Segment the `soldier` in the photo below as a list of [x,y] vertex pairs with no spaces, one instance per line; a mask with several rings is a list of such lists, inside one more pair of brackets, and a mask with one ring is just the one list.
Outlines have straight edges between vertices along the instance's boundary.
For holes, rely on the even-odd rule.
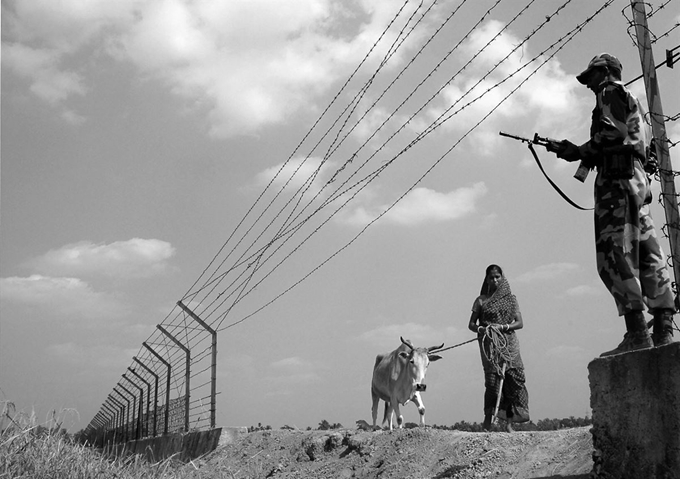
[[[649,179],[645,171],[651,135],[640,103],[621,83],[622,65],[616,57],[605,52],[593,58],[577,80],[595,93],[596,103],[592,116],[589,141],[579,146],[567,140],[550,143],[547,150],[555,152],[558,157],[570,162],[581,159],[584,166],[597,169],[594,187],[596,259],[599,276],[614,298],[620,316],[624,316],[626,331],[623,340],[615,349],[602,353],[601,357],[672,343],[673,316],[675,309],[671,281],[650,213],[649,204],[652,198]],[[653,317],[653,333],[651,337],[643,311],[646,306]]]

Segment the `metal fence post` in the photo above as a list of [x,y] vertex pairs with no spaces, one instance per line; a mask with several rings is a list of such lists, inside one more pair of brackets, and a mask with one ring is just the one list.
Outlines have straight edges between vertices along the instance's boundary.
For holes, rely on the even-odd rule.
[[176,303],[182,309],[211,334],[212,338],[211,349],[211,407],[210,411],[211,419],[211,428],[215,428],[216,424],[216,382],[217,348],[217,332],[214,330],[184,304],[183,304],[181,300]]
[[117,426],[120,431],[119,436],[121,436],[121,441],[118,442],[123,442],[122,439],[123,434],[124,430],[124,421],[125,405],[123,404],[114,397],[111,395],[109,395],[110,400],[116,405],[120,408],[119,420],[119,424]]
[[133,357],[133,360],[139,364],[142,367],[150,374],[154,377],[155,384],[154,405],[153,430],[153,437],[157,436],[157,419],[158,397],[158,385],[159,377],[156,373],[143,363],[136,357]]
[[143,378],[132,368],[128,366],[128,370],[144,383],[146,384],[147,388],[146,413],[146,417],[144,422],[145,426],[145,436],[148,436],[149,430],[148,424],[150,413],[149,408],[150,410],[150,383]]
[[140,439],[143,435],[142,426],[142,419],[141,417],[143,413],[143,388],[134,382],[130,379],[124,374],[122,374],[122,378],[126,380],[131,384],[138,389],[140,394],[139,403],[139,407],[137,408],[136,431],[136,436],[135,434],[136,439]]
[[157,328],[170,339],[180,348],[184,351],[186,356],[185,375],[185,432],[189,432],[189,412],[190,390],[190,369],[191,357],[190,350],[160,325],[157,325]]
[[102,409],[106,410],[110,414],[110,419],[107,425],[106,436],[113,436],[111,441],[115,442],[115,428],[117,416],[115,409],[113,408],[105,402],[102,405]]
[[136,395],[119,383],[118,386],[124,391],[130,395],[133,399],[132,416],[132,420],[130,423],[131,425],[134,429],[134,439],[137,439],[138,432],[136,429],[136,425],[135,415],[137,411]]
[[122,442],[127,442],[129,439],[129,435],[130,413],[130,402],[128,398],[115,388],[120,386],[118,383],[117,386],[113,388],[113,392],[117,393],[127,404],[126,409],[125,407],[126,413],[126,418],[124,434],[124,441]]
[[169,408],[170,396],[170,392],[171,374],[172,368],[169,362],[164,359],[154,350],[145,342],[142,342],[143,346],[148,350],[160,361],[167,367],[166,386],[165,410],[164,429],[164,435],[168,435]]

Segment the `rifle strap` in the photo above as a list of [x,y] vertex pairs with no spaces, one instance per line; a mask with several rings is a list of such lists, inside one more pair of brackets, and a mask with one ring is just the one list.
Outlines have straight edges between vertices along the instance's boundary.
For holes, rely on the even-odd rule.
[[532,143],[528,143],[528,147],[532,154],[540,170],[550,184],[560,195],[564,199],[571,205],[577,209],[584,211],[592,210],[595,208],[585,208],[579,205],[569,198],[552,180],[547,174],[544,169],[542,165],[534,148]]

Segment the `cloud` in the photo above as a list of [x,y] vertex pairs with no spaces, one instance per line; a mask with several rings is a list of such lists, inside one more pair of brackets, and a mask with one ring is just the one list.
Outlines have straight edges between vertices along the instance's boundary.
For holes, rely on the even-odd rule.
[[[474,183],[471,187],[463,187],[448,193],[441,193],[424,187],[416,188],[410,192],[393,207],[382,216],[381,221],[407,226],[417,225],[428,222],[439,222],[457,220],[475,211],[477,201],[486,194],[487,188],[483,182]],[[364,204],[357,207],[350,213],[342,218],[344,222],[357,225],[366,225],[388,209],[391,205],[383,205],[378,207]]]
[[45,254],[28,262],[27,265],[44,274],[64,276],[73,276],[94,275],[123,278],[144,278],[163,273],[169,269],[168,260],[175,254],[175,250],[170,243],[161,240],[134,238],[130,240],[114,242],[109,244],[96,244],[86,241],[66,245],[58,249],[49,251]]
[[276,369],[283,370],[292,370],[297,369],[306,365],[306,364],[301,358],[297,357],[289,357],[272,363],[271,366]]
[[33,275],[29,277],[14,277],[0,278],[0,298],[8,302],[40,308],[70,319],[80,319],[95,320],[119,318],[129,314],[129,309],[116,295],[94,291],[89,284],[77,278],[59,277],[48,277],[40,275]]
[[318,372],[321,367],[317,364],[307,361],[299,357],[288,357],[270,364],[270,373],[264,381],[275,389],[267,394],[289,394],[291,390],[300,386],[318,382],[321,378]]
[[[488,153],[500,140],[495,130],[492,136],[488,131],[497,129],[498,124],[520,118],[531,118],[545,130],[552,126],[568,124],[571,119],[579,117],[580,113],[573,108],[575,102],[578,85],[571,76],[565,73],[557,60],[552,59],[529,79],[529,75],[539,64],[531,65],[516,73],[523,64],[535,55],[527,44],[514,52],[510,53],[522,40],[507,29],[486,46],[489,41],[503,29],[504,23],[494,20],[486,22],[474,31],[462,49],[465,59],[478,55],[474,60],[442,93],[445,108],[453,107],[450,113],[458,111],[445,125],[447,130],[467,131],[502,101],[502,105],[496,110],[494,116],[488,119],[483,126],[475,131],[474,135],[483,135],[475,145],[483,145],[483,151]],[[433,120],[443,112],[443,106],[429,109],[429,115]],[[526,83],[507,99],[504,98],[525,79]],[[498,65],[508,55],[508,59]]]
[[[402,337],[406,340],[410,340],[415,347],[428,347],[441,344],[447,335],[429,325],[410,322],[401,324],[393,324],[379,327],[365,332],[360,335],[359,339],[384,350],[384,351],[396,349],[401,343],[399,338]],[[447,333],[452,330],[446,329]]]
[[579,265],[574,263],[552,263],[548,264],[542,265],[517,277],[515,281],[529,283],[540,281],[541,282],[558,278],[568,273],[582,269]]
[[266,186],[271,182],[273,187],[279,189],[284,187],[288,188],[291,193],[302,187],[308,187],[308,192],[312,194],[316,194],[330,177],[329,170],[334,168],[334,163],[330,161],[326,161],[322,166],[322,159],[311,157],[309,158],[294,158],[286,163],[280,163],[272,167],[265,169],[256,176],[256,184],[260,186]]
[[594,296],[598,296],[602,294],[603,288],[599,287],[599,288],[587,285],[580,285],[575,287],[567,289],[564,294],[565,297],[575,297]]
[[52,105],[62,102],[73,94],[83,95],[85,91],[82,76],[72,71],[61,71],[58,66],[61,54],[52,50],[33,48],[19,44],[3,45],[3,65],[12,70],[15,74],[28,80],[30,84],[30,91],[43,100]]
[[[84,96],[87,91],[86,80],[81,70],[83,65],[73,58],[74,54],[107,29],[123,24],[132,17],[135,0],[119,0],[112,2],[105,0],[93,0],[86,2],[78,0],[65,0],[57,2],[50,0],[22,0],[3,3],[3,35],[2,58],[3,68],[28,81],[30,91],[39,98],[54,106],[62,104],[74,95]],[[61,116],[68,122],[78,123],[82,121],[81,115],[67,109]]]
[[[232,0],[225,2],[182,0],[92,0],[85,2],[78,0],[18,0],[3,5],[3,63],[13,73],[29,80],[31,92],[51,104],[63,103],[76,94],[83,95],[87,89],[88,70],[96,68],[95,62],[107,55],[121,63],[132,64],[145,79],[162,82],[174,94],[185,99],[208,116],[211,134],[218,137],[255,133],[264,126],[284,122],[295,112],[312,108],[310,98],[319,95],[347,74],[347,68],[358,64],[395,12],[393,1],[343,2],[328,0],[299,0],[292,2],[273,0]],[[394,39],[413,6],[409,5],[368,61],[367,68],[374,67]],[[409,37],[409,43],[428,32],[425,25]],[[404,48],[390,60],[394,65],[403,60]],[[80,117],[76,111],[65,118]],[[97,55],[84,60],[93,50]]]

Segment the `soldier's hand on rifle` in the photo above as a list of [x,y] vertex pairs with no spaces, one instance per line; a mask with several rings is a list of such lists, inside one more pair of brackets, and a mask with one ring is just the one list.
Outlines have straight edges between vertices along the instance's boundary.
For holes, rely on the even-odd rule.
[[546,147],[547,150],[555,153],[557,157],[565,160],[570,162],[580,159],[580,155],[579,151],[578,146],[566,139],[561,141],[552,141],[547,144]]

